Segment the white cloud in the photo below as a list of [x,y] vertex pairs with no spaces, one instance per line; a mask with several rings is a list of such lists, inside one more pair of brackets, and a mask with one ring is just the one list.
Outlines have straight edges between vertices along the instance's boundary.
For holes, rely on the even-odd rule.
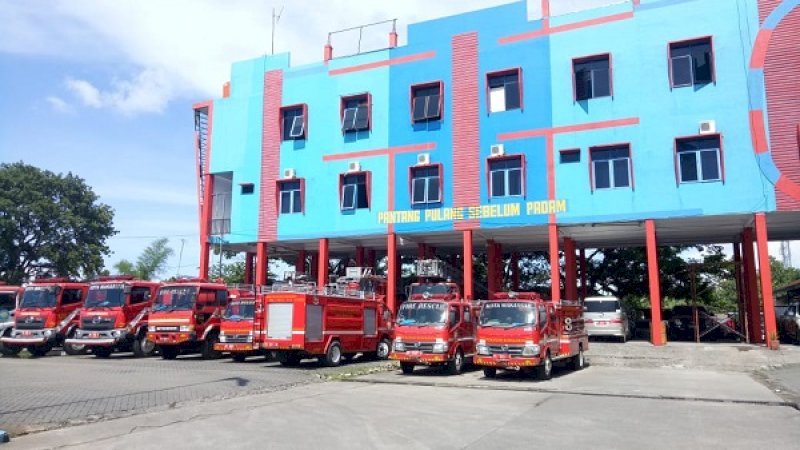
[[71,113],[75,111],[72,106],[62,99],[56,96],[49,96],[44,99],[52,108],[55,111],[61,113]]
[[172,83],[169,76],[159,69],[146,69],[129,80],[111,80],[109,89],[102,91],[86,80],[67,79],[64,85],[86,106],[97,108],[110,108],[125,114],[131,114],[155,112],[162,112],[168,103],[173,97]]
[[100,108],[103,104],[101,97],[100,91],[89,82],[84,80],[67,79],[65,82],[67,89],[73,93],[84,105],[96,108]]

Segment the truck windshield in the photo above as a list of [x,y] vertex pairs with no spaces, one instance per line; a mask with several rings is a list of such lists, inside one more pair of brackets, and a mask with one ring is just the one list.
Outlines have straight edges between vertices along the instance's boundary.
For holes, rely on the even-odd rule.
[[620,309],[620,305],[618,300],[614,299],[610,300],[599,300],[585,301],[586,311],[592,313],[607,313],[614,312]]
[[446,284],[440,283],[432,283],[430,284],[426,284],[412,285],[410,293],[412,297],[421,296],[425,293],[432,295],[444,295],[454,293],[454,287]]
[[481,312],[480,326],[503,327],[511,327],[529,325],[535,324],[535,309],[533,304],[520,302],[492,302],[485,304]]
[[91,286],[87,297],[84,306],[88,308],[95,307],[119,307],[123,306],[125,299],[124,288],[120,287]]
[[254,311],[255,303],[252,301],[235,301],[230,303],[229,304],[222,315],[224,319],[237,321],[240,320],[249,320],[254,318]]
[[182,287],[168,287],[160,288],[156,297],[153,308],[154,311],[177,310],[192,310],[196,299],[197,287],[180,286]]
[[15,304],[16,294],[8,292],[2,292],[0,295],[0,322],[6,321],[10,317],[11,311],[15,310]]
[[443,302],[416,302],[410,301],[402,304],[399,310],[397,322],[398,325],[413,325],[415,326],[444,324],[447,318],[447,304]]
[[25,308],[38,308],[55,307],[57,302],[57,296],[58,288],[51,286],[45,287],[36,286],[25,288],[20,307]]

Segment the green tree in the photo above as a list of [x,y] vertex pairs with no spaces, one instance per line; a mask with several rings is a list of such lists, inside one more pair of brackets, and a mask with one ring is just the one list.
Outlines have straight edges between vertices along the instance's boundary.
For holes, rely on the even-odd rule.
[[142,251],[135,264],[124,259],[119,261],[113,266],[119,274],[133,275],[140,279],[147,280],[157,277],[165,270],[168,258],[175,252],[168,245],[168,238],[161,238],[154,241]]
[[228,263],[223,263],[222,265],[216,264],[210,269],[210,274],[212,279],[222,278],[226,284],[244,284],[245,280],[245,264],[244,260],[239,260]]
[[36,275],[49,275],[79,277],[88,277],[98,274],[103,267],[103,256],[111,253],[105,241],[116,233],[113,224],[113,209],[109,206],[98,202],[98,197],[83,179],[70,173],[62,175],[19,162],[0,164],[0,279],[11,284],[19,284]]
[[771,256],[769,256],[772,275],[772,285],[774,289],[778,288],[797,280],[800,279],[800,269],[789,266],[790,267],[785,266],[782,262]]

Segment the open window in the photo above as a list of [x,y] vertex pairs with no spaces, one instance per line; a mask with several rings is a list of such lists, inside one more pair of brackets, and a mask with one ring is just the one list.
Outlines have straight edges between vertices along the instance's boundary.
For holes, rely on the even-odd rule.
[[513,156],[490,158],[488,161],[489,183],[489,197],[494,198],[511,197],[524,195],[524,160],[521,154]]
[[522,108],[521,68],[506,70],[487,74],[487,101],[489,112],[493,113]]
[[723,177],[721,159],[721,140],[719,135],[710,135],[676,139],[675,145],[678,183],[710,182],[722,181]]
[[574,95],[576,101],[586,100],[594,98],[604,97],[612,95],[611,65],[611,57],[609,53],[602,55],[597,55],[573,60],[573,78],[575,89]]
[[705,37],[686,41],[671,43],[669,47],[669,63],[671,87],[676,88],[707,84],[715,81],[714,59],[712,41],[711,37]]
[[411,205],[416,205],[439,204],[442,200],[442,168],[439,163],[434,165],[415,166],[410,168]]
[[443,106],[443,84],[439,82],[416,85],[411,87],[411,110],[413,122],[421,122],[441,119]]
[[342,131],[346,133],[366,130],[370,130],[371,118],[371,96],[367,93],[353,96],[342,97],[341,102],[341,111]]
[[353,211],[357,209],[369,209],[370,205],[369,191],[370,191],[370,172],[357,172],[355,173],[340,174],[340,207],[342,211]]
[[281,108],[281,119],[282,141],[307,139],[307,104],[287,106]]

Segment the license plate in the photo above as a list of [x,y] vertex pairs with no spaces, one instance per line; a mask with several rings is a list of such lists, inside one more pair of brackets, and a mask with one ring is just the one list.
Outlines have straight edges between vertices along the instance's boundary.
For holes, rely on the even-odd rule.
[[406,353],[410,356],[421,356],[422,354],[422,352],[418,350],[414,350],[416,351],[409,351]]
[[601,326],[607,326],[608,322],[602,321],[598,321],[597,323],[596,321],[596,325]]
[[99,333],[93,332],[94,333],[89,333],[89,338],[94,339],[98,338],[100,337]]
[[496,359],[502,360],[506,360],[510,359],[510,356],[506,354],[501,354],[496,356]]
[[22,335],[25,336],[31,336],[32,334],[32,332],[30,331],[23,331]]

